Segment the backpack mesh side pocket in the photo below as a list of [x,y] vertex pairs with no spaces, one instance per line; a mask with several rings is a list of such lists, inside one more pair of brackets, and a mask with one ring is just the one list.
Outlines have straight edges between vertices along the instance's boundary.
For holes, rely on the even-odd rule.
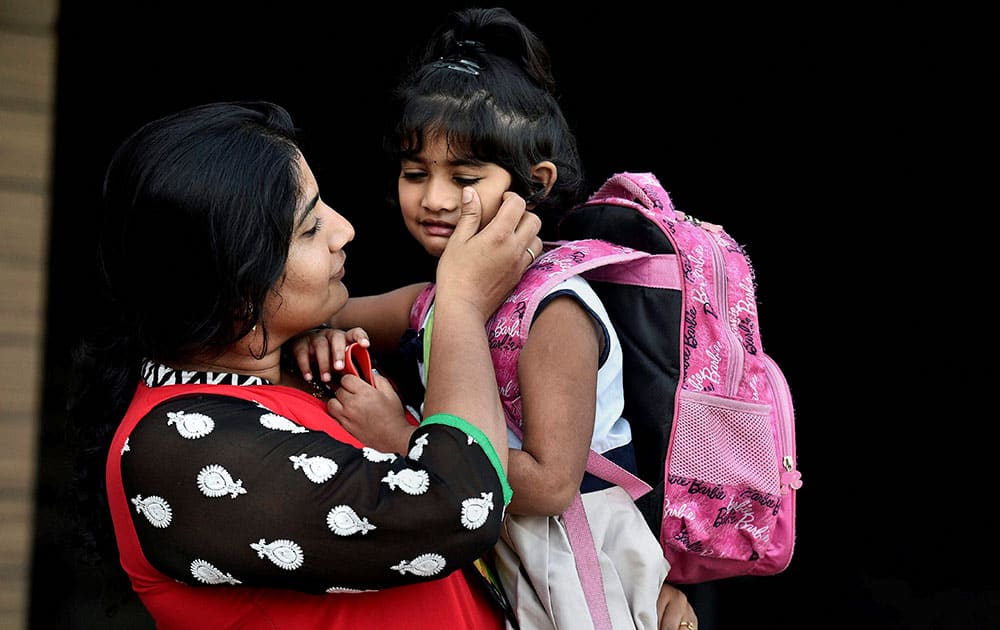
[[765,553],[781,502],[779,470],[768,405],[748,403],[709,394],[681,390],[671,450],[668,455],[663,527],[660,538],[663,545],[681,552],[738,560],[754,560]]

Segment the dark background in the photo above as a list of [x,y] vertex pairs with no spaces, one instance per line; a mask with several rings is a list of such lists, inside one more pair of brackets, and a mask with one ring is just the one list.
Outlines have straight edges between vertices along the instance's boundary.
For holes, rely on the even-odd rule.
[[[979,477],[955,474],[975,466],[978,457],[951,449],[949,421],[979,417],[966,403],[942,400],[927,383],[967,379],[963,370],[948,370],[951,343],[962,327],[922,308],[934,274],[942,271],[926,244],[956,237],[954,224],[940,222],[942,195],[952,195],[928,163],[950,153],[946,140],[964,120],[951,108],[971,58],[945,41],[962,30],[935,12],[878,15],[837,6],[771,14],[759,9],[659,8],[652,14],[631,13],[615,3],[583,9],[540,3],[505,4],[548,43],[565,111],[576,131],[593,186],[616,171],[654,171],[682,210],[726,227],[747,249],[756,267],[763,345],[785,370],[796,403],[798,456],[804,484],[798,495],[798,542],[791,566],[776,577],[725,580],[698,591],[702,630],[774,628],[983,628],[1000,626],[997,579],[984,577],[994,522],[982,514],[962,516],[958,507],[965,498],[990,501]],[[61,8],[46,369],[30,626],[34,628],[152,628],[136,599],[121,600],[71,554],[59,494],[69,474],[64,411],[70,347],[104,315],[95,305],[94,241],[103,169],[116,145],[139,124],[179,108],[212,100],[270,99],[287,107],[305,134],[305,151],[327,201],[354,222],[358,235],[349,249],[347,284],[355,296],[430,277],[431,267],[386,204],[386,164],[380,148],[384,98],[405,56],[457,2],[319,9],[312,3],[71,2]],[[177,243],[178,262],[183,263],[185,243]]]

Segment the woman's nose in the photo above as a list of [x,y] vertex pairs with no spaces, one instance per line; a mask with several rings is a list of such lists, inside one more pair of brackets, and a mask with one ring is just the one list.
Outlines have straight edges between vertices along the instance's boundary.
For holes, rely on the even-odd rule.
[[346,244],[354,239],[355,235],[355,230],[352,224],[342,215],[331,208],[333,223],[332,228],[329,232],[330,236],[330,247],[331,251],[338,251],[343,248]]

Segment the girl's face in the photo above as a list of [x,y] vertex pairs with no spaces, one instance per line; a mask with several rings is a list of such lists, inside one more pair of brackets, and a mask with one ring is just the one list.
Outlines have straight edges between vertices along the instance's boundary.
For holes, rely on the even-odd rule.
[[284,276],[268,297],[266,303],[266,320],[269,334],[283,340],[323,323],[344,306],[349,294],[343,282],[346,256],[342,248],[354,238],[355,233],[352,224],[320,199],[318,185],[312,172],[303,157],[299,156],[298,161],[301,174],[300,184],[302,193],[296,213]]
[[481,225],[488,223],[496,214],[501,204],[503,193],[509,189],[512,179],[508,171],[495,164],[462,159],[450,152],[444,138],[438,135],[426,138],[421,153],[401,161],[401,171],[398,183],[398,196],[402,215],[408,231],[432,256],[440,257],[458,221],[461,210],[462,189],[467,186],[475,187],[483,205]]

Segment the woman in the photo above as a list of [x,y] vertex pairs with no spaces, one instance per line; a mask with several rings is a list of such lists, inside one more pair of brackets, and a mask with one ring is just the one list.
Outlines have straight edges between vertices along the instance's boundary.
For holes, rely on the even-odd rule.
[[[125,141],[110,163],[104,186],[106,210],[101,252],[108,289],[121,318],[108,327],[107,343],[91,345],[81,358],[89,389],[79,400],[73,416],[106,456],[106,489],[120,561],[136,593],[161,628],[503,627],[501,611],[463,570],[497,542],[504,507],[511,500],[506,468],[505,428],[483,325],[532,259],[526,250],[540,251],[539,222],[516,194],[509,197],[495,219],[477,234],[481,209],[472,189],[465,195],[462,220],[438,267],[437,322],[442,333],[431,358],[425,418],[404,458],[366,449],[325,413],[331,390],[310,385],[285,368],[281,347],[287,340],[330,319],[346,302],[344,246],[355,237],[351,223],[323,202],[314,177],[293,136],[292,122],[284,109],[269,103],[216,103],[190,109],[147,123]],[[362,330],[344,332],[345,340],[363,339]]]

